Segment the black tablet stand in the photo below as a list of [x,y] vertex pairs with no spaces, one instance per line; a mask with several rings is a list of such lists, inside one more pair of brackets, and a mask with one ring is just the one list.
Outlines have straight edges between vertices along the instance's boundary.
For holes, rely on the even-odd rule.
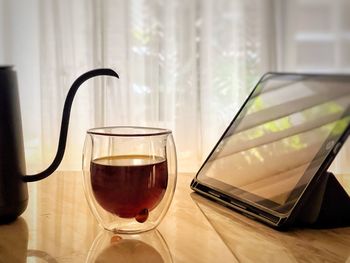
[[314,187],[310,193],[308,199],[300,209],[295,221],[296,225],[305,226],[315,228],[329,228],[350,226],[350,197],[335,177],[331,172],[326,172],[316,181]]

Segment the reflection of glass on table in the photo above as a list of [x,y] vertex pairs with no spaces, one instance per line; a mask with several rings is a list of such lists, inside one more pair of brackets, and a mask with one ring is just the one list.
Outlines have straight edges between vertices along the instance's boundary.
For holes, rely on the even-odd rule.
[[164,263],[169,263],[173,262],[168,246],[161,234],[157,229],[140,234],[131,235],[129,234],[125,235],[115,234],[105,231],[101,231],[99,235],[95,239],[90,249],[86,262],[107,262],[116,263],[121,262],[126,263],[141,262]]

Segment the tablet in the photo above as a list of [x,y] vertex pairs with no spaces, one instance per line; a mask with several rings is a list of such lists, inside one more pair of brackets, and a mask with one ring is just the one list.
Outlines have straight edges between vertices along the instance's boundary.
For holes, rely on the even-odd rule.
[[350,75],[331,75],[276,73],[268,73],[262,77],[203,164],[191,184],[192,189],[240,211],[251,217],[257,218],[271,225],[280,226],[287,223],[295,211],[298,203],[302,202],[303,198],[313,182],[326,171],[348,136],[350,119]]

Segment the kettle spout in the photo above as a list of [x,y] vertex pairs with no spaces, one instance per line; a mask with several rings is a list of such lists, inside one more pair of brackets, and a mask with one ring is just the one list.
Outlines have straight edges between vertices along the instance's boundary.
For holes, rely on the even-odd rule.
[[60,134],[59,139],[58,147],[56,155],[53,161],[49,167],[43,171],[37,174],[30,175],[26,175],[22,177],[24,182],[31,182],[40,180],[45,178],[52,174],[57,168],[61,162],[63,158],[66,146],[68,128],[72,103],[76,93],[79,87],[87,80],[94,77],[103,75],[108,76],[119,78],[117,73],[111,69],[105,68],[95,69],[87,72],[83,74],[75,80],[70,89],[67,95],[64,105],[62,117]]

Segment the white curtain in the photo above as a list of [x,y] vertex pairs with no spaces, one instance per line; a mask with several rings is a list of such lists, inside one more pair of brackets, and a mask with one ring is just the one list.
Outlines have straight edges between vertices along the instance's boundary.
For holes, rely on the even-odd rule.
[[196,171],[232,118],[246,96],[262,73],[276,69],[275,28],[274,6],[272,1],[253,0],[249,1],[237,0],[162,0],[106,0],[102,1],[68,0],[55,1],[41,0],[0,0],[0,64],[15,64],[18,73],[28,171],[41,170],[51,162],[56,150],[60,121],[64,99],[71,84],[82,72],[99,67],[109,67],[120,73],[120,80],[108,78],[97,78],[88,82],[79,91],[73,105],[66,153],[60,169],[80,169],[82,150],[86,129],[97,126],[128,125],[165,127],[173,130],[179,159],[179,171]]

